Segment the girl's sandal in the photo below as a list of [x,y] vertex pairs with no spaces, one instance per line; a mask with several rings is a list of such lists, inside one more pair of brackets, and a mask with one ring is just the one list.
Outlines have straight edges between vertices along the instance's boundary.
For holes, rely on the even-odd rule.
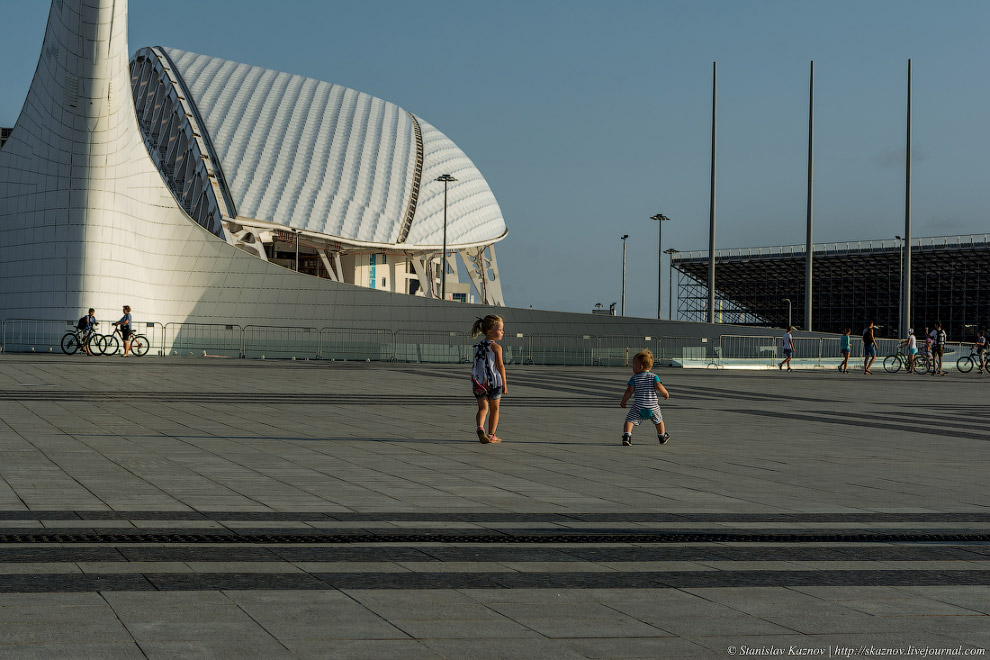
[[492,434],[488,436],[490,444],[491,443],[500,443],[503,441],[499,437],[493,434]]
[[491,438],[488,435],[482,427],[477,428],[477,433],[479,440],[482,444],[488,444],[492,442]]

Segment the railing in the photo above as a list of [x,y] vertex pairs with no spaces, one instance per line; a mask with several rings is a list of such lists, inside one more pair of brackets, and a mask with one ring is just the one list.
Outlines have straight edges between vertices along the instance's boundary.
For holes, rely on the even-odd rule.
[[241,356],[248,358],[267,357],[265,358],[318,359],[321,355],[320,337],[322,332],[314,327],[289,327],[246,325],[242,333]]
[[240,326],[227,324],[185,323],[166,323],[164,327],[163,340],[162,344],[152,344],[151,354],[168,354],[176,356],[210,356],[238,358],[242,356],[243,330]]
[[[812,254],[824,256],[863,253],[876,253],[896,251],[902,249],[902,241],[894,239],[875,240],[812,244]],[[948,248],[981,248],[990,245],[990,234],[972,234],[966,235],[916,238],[911,240],[911,250],[927,251]],[[721,249],[715,251],[715,259],[732,258],[754,258],[802,255],[806,254],[806,244],[795,245]],[[674,256],[674,263],[708,258],[708,250],[680,251]]]
[[6,352],[61,352],[60,344],[62,336],[66,333],[74,330],[76,326],[76,320],[54,321],[27,319],[6,319],[2,325],[2,350]]
[[[358,361],[457,364],[471,362],[477,340],[462,331],[431,331],[297,327],[195,323],[147,323],[135,324],[134,331],[148,337],[151,349],[149,355],[188,357],[341,360]],[[716,337],[690,337],[578,335],[509,333],[501,341],[506,365],[520,365],[629,367],[636,352],[648,347],[660,367],[774,369],[783,358],[783,339],[781,335],[720,335]],[[60,352],[60,337],[74,329],[75,321],[49,321],[25,319],[9,319],[0,323],[0,351],[30,353]],[[792,365],[797,368],[833,368],[841,362],[840,337],[795,337]],[[959,356],[968,354],[969,344],[952,342],[945,347],[945,368],[952,369]],[[861,337],[850,337],[850,364],[861,366],[864,352]],[[878,360],[897,352],[898,339],[878,339]]]

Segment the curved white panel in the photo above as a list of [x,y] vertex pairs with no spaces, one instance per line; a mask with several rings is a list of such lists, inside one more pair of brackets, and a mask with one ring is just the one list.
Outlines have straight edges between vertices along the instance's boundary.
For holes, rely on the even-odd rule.
[[500,239],[507,231],[497,203],[480,172],[451,140],[421,119],[424,167],[420,177],[416,172],[417,147],[413,117],[400,107],[372,96],[334,84],[174,49],[162,49],[171,57],[205,124],[214,151],[218,154],[238,215],[355,241],[398,245],[411,196],[416,192],[419,198],[406,240],[401,244],[410,248],[441,245],[443,217],[442,185],[432,181],[441,174],[450,173],[460,180],[449,187],[448,236],[449,245],[490,243]]

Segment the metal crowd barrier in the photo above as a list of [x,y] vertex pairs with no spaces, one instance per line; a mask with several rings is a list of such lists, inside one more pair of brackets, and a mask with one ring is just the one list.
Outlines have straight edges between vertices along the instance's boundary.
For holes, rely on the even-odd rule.
[[395,336],[392,331],[380,329],[353,329],[323,328],[320,332],[320,359],[327,360],[375,361],[395,361]]
[[321,356],[320,329],[313,327],[291,327],[247,325],[242,330],[241,357],[252,358],[266,357],[288,359],[317,359]]
[[58,321],[29,319],[6,319],[2,325],[2,350],[12,352],[61,352],[61,339],[66,333],[75,329],[77,320]]
[[211,356],[236,358],[242,356],[242,329],[239,325],[195,323],[168,323],[164,325],[162,344],[152,344],[152,353],[162,354],[167,351],[174,356]]
[[[453,364],[471,362],[477,340],[464,331],[405,330],[297,327],[198,323],[145,323],[135,323],[135,332],[147,336],[151,346],[150,355],[244,358],[308,359]],[[600,335],[569,335],[519,332],[506,334],[501,342],[506,365],[519,365],[628,367],[634,355],[646,347],[653,352],[658,366],[669,367],[773,369],[783,358],[783,335],[750,336],[725,334],[716,338]],[[59,352],[61,337],[75,328],[75,321],[50,321],[30,319],[8,319],[0,322],[0,352]],[[792,364],[797,367],[832,368],[842,362],[839,337],[795,337]],[[968,343],[952,342],[945,347],[944,369],[954,369],[957,358],[970,354]],[[863,344],[860,335],[850,336],[850,363],[862,366]],[[878,361],[897,352],[898,339],[878,339]],[[919,344],[924,347],[924,338],[919,336]]]

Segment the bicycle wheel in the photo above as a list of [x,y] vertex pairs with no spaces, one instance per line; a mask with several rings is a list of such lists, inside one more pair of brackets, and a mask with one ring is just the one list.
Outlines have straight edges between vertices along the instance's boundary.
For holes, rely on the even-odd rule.
[[901,358],[896,355],[886,357],[883,362],[884,369],[889,373],[895,373],[901,369],[902,365]]
[[140,335],[132,335],[131,340],[131,352],[138,357],[144,356],[149,351],[150,344],[146,336]]
[[923,375],[928,373],[931,367],[930,362],[928,357],[923,355],[917,355],[915,359],[915,373],[918,374]]
[[115,355],[118,351],[120,347],[120,342],[116,335],[101,335],[100,347],[101,351],[104,355]]
[[75,333],[71,332],[64,335],[61,340],[61,350],[67,355],[73,355],[80,349],[80,345],[78,337]]
[[969,373],[973,368],[975,361],[969,356],[963,356],[956,361],[957,368],[960,372],[965,373]]

